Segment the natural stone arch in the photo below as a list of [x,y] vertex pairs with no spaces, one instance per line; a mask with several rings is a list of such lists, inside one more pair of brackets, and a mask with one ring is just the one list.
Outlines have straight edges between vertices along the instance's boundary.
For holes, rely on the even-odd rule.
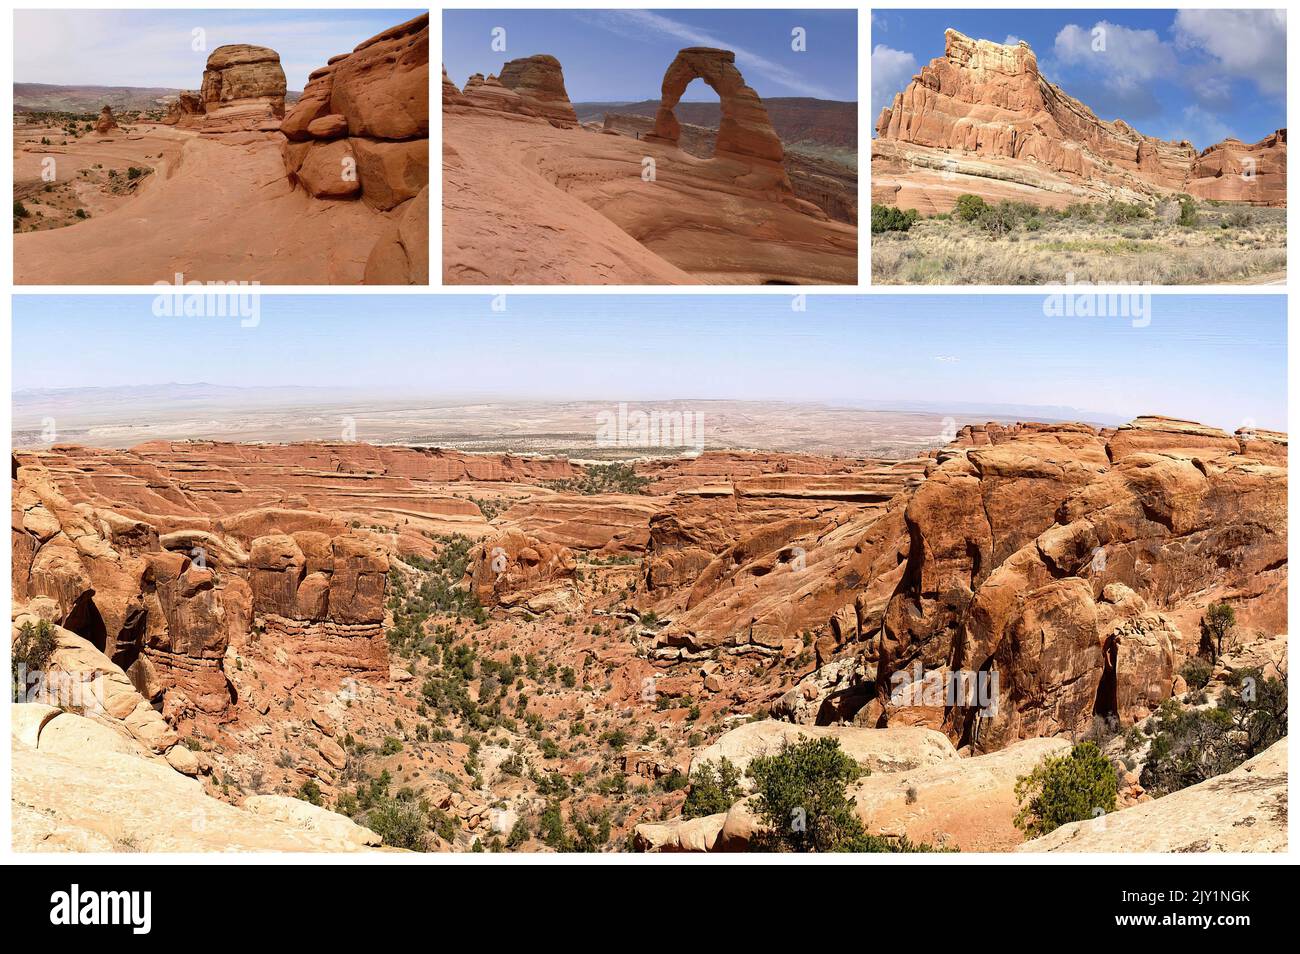
[[721,107],[721,120],[715,147],[715,156],[732,156],[780,163],[784,156],[783,147],[756,92],[745,84],[743,76],[734,64],[735,54],[727,50],[698,47],[681,50],[666,71],[661,90],[662,99],[656,114],[654,131],[646,139],[677,145],[681,129],[673,110],[691,81],[700,78],[718,94]]

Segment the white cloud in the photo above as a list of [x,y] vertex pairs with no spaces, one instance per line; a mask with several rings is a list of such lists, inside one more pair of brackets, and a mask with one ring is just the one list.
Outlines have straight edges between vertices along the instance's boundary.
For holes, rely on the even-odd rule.
[[1202,150],[1233,135],[1232,129],[1218,117],[1195,103],[1184,108],[1180,117],[1173,126],[1168,138],[1174,141],[1186,140],[1192,143],[1198,150]]
[[1177,66],[1173,51],[1154,30],[1137,30],[1101,20],[1088,29],[1072,23],[1061,29],[1055,39],[1054,54],[1062,64],[1084,68],[1097,76],[1103,84],[1116,91],[1130,90],[1157,77],[1166,75]]
[[1175,42],[1180,49],[1200,50],[1212,57],[1220,70],[1229,75],[1250,80],[1263,92],[1269,95],[1279,95],[1285,91],[1286,71],[1286,14],[1284,10],[1217,10],[1195,9],[1178,11],[1174,23]]
[[1018,45],[1021,41],[1022,38],[1011,34],[1008,34],[1003,42],[1003,45],[1012,46]]
[[[350,51],[356,44],[378,32],[375,23],[347,11],[321,11],[309,19],[287,10],[283,20],[254,10],[181,11],[29,10],[14,11],[15,45],[14,81],[73,85],[117,85],[198,88],[209,52],[226,43],[249,43],[268,47],[280,53],[290,88],[300,90],[308,73],[324,64],[329,57]],[[205,32],[204,48],[196,51],[191,47],[195,28]]]
[[643,10],[604,10],[584,18],[591,22],[620,35],[643,39],[646,31],[681,41],[690,45],[726,49],[735,52],[736,62],[742,73],[754,73],[793,92],[806,96],[824,99],[837,99],[833,93],[811,81],[803,74],[727,41],[660,14]]
[[896,93],[901,92],[910,80],[919,70],[916,58],[912,53],[893,49],[882,44],[877,44],[872,51],[871,60],[871,115],[873,123],[883,108],[891,104]]

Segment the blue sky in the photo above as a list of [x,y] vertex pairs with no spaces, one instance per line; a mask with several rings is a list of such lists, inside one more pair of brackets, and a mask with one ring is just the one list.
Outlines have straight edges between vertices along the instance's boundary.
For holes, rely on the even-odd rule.
[[[659,98],[664,72],[680,48],[709,45],[733,50],[747,83],[762,97],[806,96],[845,101],[857,100],[857,13],[852,10],[449,10],[444,13],[444,63],[452,80],[461,87],[472,73],[498,73],[505,60],[546,52],[560,59],[571,102],[631,102]],[[701,81],[688,87],[684,100],[716,101],[716,95]],[[792,31],[798,26],[805,30],[806,48],[802,53],[792,50]],[[505,28],[506,51],[492,49],[493,28]]]
[[[1188,139],[1201,150],[1231,135],[1252,143],[1286,125],[1285,12],[1278,10],[977,10],[875,10],[872,15],[872,121],[921,67],[944,52],[944,28],[951,27],[973,37],[1005,42],[1010,38],[1023,39],[1035,50],[1042,74],[1107,120],[1122,118],[1144,134],[1170,140]],[[1106,50],[1093,50],[1093,29],[1103,26]]]
[[[309,74],[337,54],[350,52],[356,45],[389,28],[428,10],[409,9],[221,10],[15,10],[15,81],[64,85],[136,86],[198,89],[208,54],[220,45],[242,43],[269,47],[279,52],[290,90],[301,90]],[[194,49],[194,30],[202,30],[202,49]]]
[[1042,296],[807,296],[807,311],[795,312],[786,296],[507,296],[505,312],[493,312],[488,296],[264,296],[259,325],[245,329],[236,318],[155,318],[150,296],[23,296],[14,297],[13,378],[15,389],[203,382],[231,386],[337,387],[431,398],[577,400],[756,399],[821,402],[1006,404],[1071,407],[1128,419],[1148,412],[1188,418],[1232,430],[1247,423],[1286,430],[1285,308],[1283,296],[1153,296],[1150,323],[1143,328],[1124,318],[1046,318]]

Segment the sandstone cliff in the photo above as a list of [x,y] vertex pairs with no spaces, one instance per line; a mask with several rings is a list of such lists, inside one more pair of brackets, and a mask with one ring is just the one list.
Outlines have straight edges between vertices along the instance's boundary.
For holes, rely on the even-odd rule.
[[285,167],[291,179],[317,199],[359,199],[391,220],[366,261],[365,279],[368,283],[387,284],[427,283],[429,70],[427,14],[373,37],[312,73],[300,99],[279,126],[286,139],[283,149]]
[[1138,201],[1179,193],[1258,205],[1285,205],[1286,133],[1284,129],[1251,146],[1231,139],[1198,152],[1190,142],[1169,142],[1145,136],[1120,119],[1107,122],[1041,75],[1036,55],[1024,41],[1011,46],[968,37],[951,28],[945,32],[945,55],[928,63],[880,114],[872,147],[873,201],[928,212],[949,210],[960,193],[974,193],[993,199],[1013,198],[1050,206],[1102,199]]

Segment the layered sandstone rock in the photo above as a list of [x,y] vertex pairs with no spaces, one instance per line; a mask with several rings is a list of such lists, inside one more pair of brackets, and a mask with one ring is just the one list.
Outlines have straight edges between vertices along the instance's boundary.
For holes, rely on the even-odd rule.
[[1121,120],[1106,122],[1041,75],[1035,54],[1023,40],[1012,46],[968,37],[952,29],[945,31],[945,55],[928,63],[880,114],[873,150],[873,201],[929,212],[947,211],[962,192],[998,199],[1014,197],[1055,207],[1081,200],[1112,199],[1143,201],[1177,193],[1263,205],[1285,205],[1285,130],[1251,146],[1230,139],[1198,154],[1190,142],[1169,142],[1145,136]]
[[[317,512],[269,509],[238,514],[228,524],[201,517],[203,502],[174,486],[138,498],[135,518],[84,501],[86,489],[94,493],[95,476],[84,489],[71,479],[65,485],[81,502],[72,502],[61,491],[61,473],[34,461],[17,467],[13,512],[14,600],[86,644],[82,653],[102,653],[106,662],[148,703],[156,703],[174,724],[225,718],[237,696],[228,667],[231,649],[246,649],[253,636],[271,639],[290,668],[336,679],[347,674],[387,677],[388,659],[383,630],[387,556],[372,538],[346,530],[340,521]],[[159,534],[156,523],[171,531]],[[119,500],[116,508],[132,509]]]
[[167,112],[161,122],[166,125],[193,126],[201,124],[204,116],[204,106],[202,96],[198,90],[180,90],[176,100],[168,105]]
[[577,125],[577,117],[566,92],[561,64],[555,57],[547,54],[539,54],[528,57],[512,60],[504,65],[499,76],[500,85],[515,92],[526,106],[533,110],[535,114],[561,124]]
[[213,134],[252,130],[274,131],[285,112],[286,79],[277,52],[268,48],[245,44],[232,44],[219,47],[209,56],[199,92],[204,114],[202,132]]
[[523,606],[535,612],[572,604],[577,601],[573,588],[576,572],[576,559],[568,548],[545,543],[513,529],[484,539],[470,551],[464,583],[484,605],[512,607]]
[[427,282],[428,103],[428,15],[423,15],[373,37],[311,74],[301,97],[279,125],[286,139],[283,148],[284,165],[291,179],[317,199],[359,199],[391,220],[373,248],[364,269],[366,282],[402,284]]
[[[925,479],[913,488],[897,485],[880,506],[768,522],[736,543],[678,506],[654,522],[647,581],[652,588],[690,586],[685,602],[661,602],[673,619],[657,634],[654,659],[690,663],[705,657],[792,658],[810,644],[816,669],[795,686],[765,701],[791,721],[942,727],[957,742],[988,752],[1028,737],[1078,734],[1100,716],[1132,725],[1169,696],[1181,661],[1196,651],[1199,619],[1209,602],[1231,600],[1243,625],[1284,630],[1286,468],[1276,442],[1163,418],[1142,418],[1114,432],[1078,425],[992,425],[964,430],[928,464]],[[996,674],[981,690],[979,706],[956,693],[958,674]],[[716,516],[729,496],[714,494],[710,510]]]

